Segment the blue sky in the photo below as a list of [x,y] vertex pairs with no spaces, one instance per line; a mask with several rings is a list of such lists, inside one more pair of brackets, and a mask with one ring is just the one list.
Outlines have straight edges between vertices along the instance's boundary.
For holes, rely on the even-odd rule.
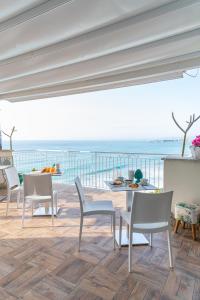
[[[171,118],[171,114],[172,110],[183,125],[190,114],[195,113],[196,115],[200,114],[200,75],[195,78],[184,76],[184,79],[180,79],[157,83],[98,92],[40,100],[16,103],[0,102],[0,110],[1,128],[7,131],[15,124],[17,131],[14,138],[20,140],[33,139],[68,139],[72,140],[81,139],[89,139],[93,140],[104,139],[141,139],[174,138],[181,137],[181,132],[174,124]],[[190,132],[190,137],[200,133],[200,120]]]

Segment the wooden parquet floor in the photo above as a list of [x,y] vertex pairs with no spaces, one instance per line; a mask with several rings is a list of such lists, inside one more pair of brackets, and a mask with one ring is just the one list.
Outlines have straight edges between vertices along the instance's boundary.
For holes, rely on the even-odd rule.
[[[62,185],[56,185],[59,190],[59,204],[62,208],[59,216],[55,221],[55,228],[50,227],[50,218],[31,218],[29,211],[25,221],[26,229],[21,229],[21,209],[16,209],[16,203],[12,203],[8,218],[5,217],[5,203],[0,203],[0,300],[13,300],[17,299],[34,300],[76,300],[80,299],[89,300],[113,299],[117,300],[136,299],[166,299],[196,300],[200,299],[200,244],[199,231],[197,241],[192,241],[190,229],[180,229],[178,234],[173,237],[173,254],[175,262],[175,270],[169,271],[167,244],[165,234],[154,234],[152,250],[149,246],[140,246],[134,247],[133,256],[133,273],[129,274],[127,270],[127,260],[128,256],[127,247],[113,252],[109,218],[105,217],[91,217],[85,222],[81,252],[77,251],[79,224],[79,204],[74,188]],[[97,199],[113,199],[114,206],[118,209],[124,206],[125,202],[123,193],[119,194],[93,190],[88,190],[88,197]]]

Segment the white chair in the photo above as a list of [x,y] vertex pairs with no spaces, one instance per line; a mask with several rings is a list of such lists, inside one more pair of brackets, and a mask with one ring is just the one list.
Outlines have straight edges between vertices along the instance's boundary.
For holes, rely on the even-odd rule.
[[168,246],[169,256],[170,268],[173,268],[172,252],[171,247],[171,230],[170,221],[171,211],[171,207],[173,192],[169,192],[157,194],[151,194],[147,193],[135,192],[134,195],[131,210],[130,212],[126,211],[122,211],[120,217],[119,240],[119,247],[121,247],[122,221],[124,220],[128,226],[129,246],[129,256],[128,269],[131,273],[132,263],[132,246],[133,232],[140,233],[150,233],[150,246],[152,246],[152,234],[165,231],[167,232]]
[[113,233],[113,244],[115,250],[115,210],[113,207],[112,201],[104,200],[94,201],[90,201],[86,199],[84,193],[82,185],[80,180],[78,176],[75,180],[75,184],[77,189],[78,194],[80,203],[80,207],[81,215],[80,221],[79,242],[78,249],[80,252],[80,246],[82,234],[83,223],[83,219],[85,216],[98,215],[96,214],[106,215],[110,215],[111,217],[111,222]]
[[5,171],[7,186],[7,199],[6,212],[6,216],[8,216],[9,203],[10,203],[12,193],[15,192],[17,193],[17,208],[19,208],[20,198],[20,190],[21,190],[19,178],[17,171],[15,167],[8,167],[10,168],[6,168]]
[[24,227],[24,223],[25,209],[26,202],[31,202],[32,208],[32,216],[33,214],[33,208],[36,203],[47,203],[51,206],[52,220],[52,225],[54,225],[54,208],[55,208],[57,212],[57,195],[56,191],[53,191],[52,186],[52,179],[51,174],[41,174],[33,175],[35,174],[31,174],[27,175],[24,175],[24,195],[23,204],[22,223],[22,227]]

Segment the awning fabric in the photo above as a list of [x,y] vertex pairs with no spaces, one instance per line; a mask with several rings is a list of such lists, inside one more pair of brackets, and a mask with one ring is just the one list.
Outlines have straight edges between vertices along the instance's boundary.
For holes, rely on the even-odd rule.
[[147,83],[180,78],[185,70],[200,67],[200,0],[65,0],[0,0],[0,100],[21,101],[66,95]]

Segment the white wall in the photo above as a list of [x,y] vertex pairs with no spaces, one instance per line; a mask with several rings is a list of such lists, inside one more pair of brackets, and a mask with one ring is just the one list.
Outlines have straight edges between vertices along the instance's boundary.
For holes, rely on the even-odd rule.
[[173,200],[172,205],[172,212],[174,212],[174,207],[176,202],[181,201],[192,203],[200,203],[200,160],[186,159],[172,159],[166,158],[164,161],[164,190],[166,191],[173,190],[174,192]]

